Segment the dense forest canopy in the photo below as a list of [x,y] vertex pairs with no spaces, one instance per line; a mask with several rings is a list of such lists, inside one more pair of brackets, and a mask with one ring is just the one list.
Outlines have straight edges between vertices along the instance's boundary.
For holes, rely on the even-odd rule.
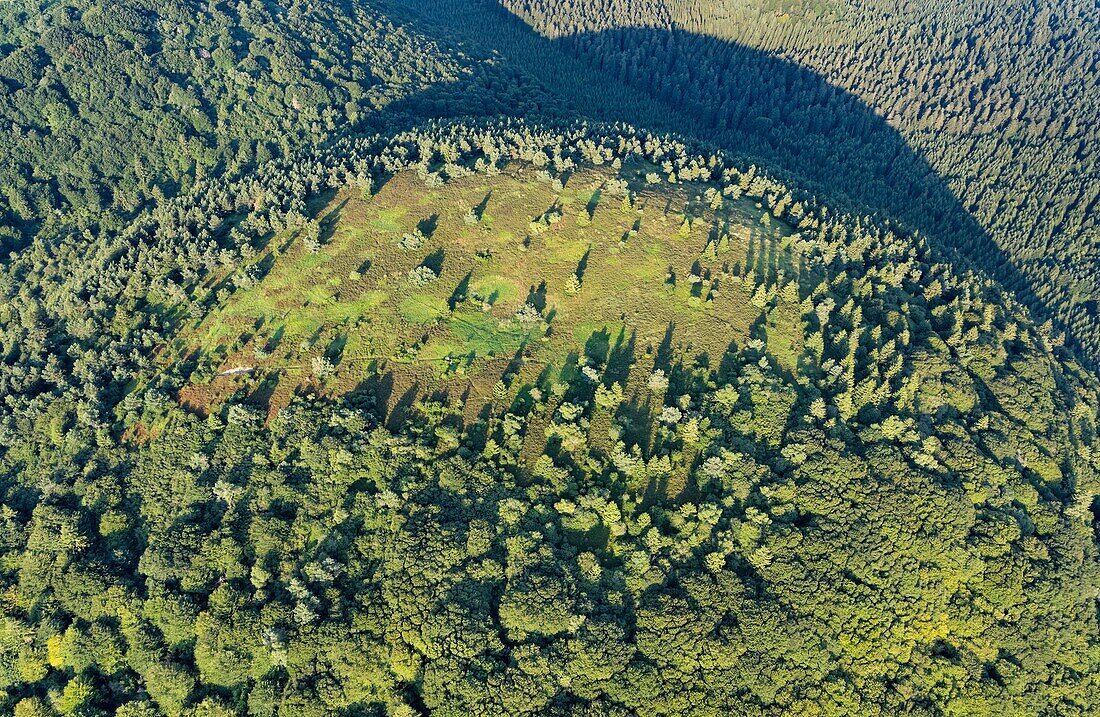
[[[790,222],[793,268],[705,247],[699,268],[721,292],[745,291],[757,316],[750,334],[710,361],[663,345],[651,355],[586,346],[582,366],[557,378],[509,379],[476,419],[467,419],[455,394],[419,396],[400,425],[389,424],[370,391],[337,401],[301,396],[269,422],[246,395],[201,420],[170,400],[189,366],[134,362],[120,419],[140,440],[112,441],[108,404],[89,395],[79,372],[95,370],[96,354],[33,371],[52,397],[10,419],[2,467],[7,547],[2,687],[20,713],[229,714],[659,714],[919,713],[1088,713],[1097,698],[1096,551],[1096,429],[1100,384],[1051,342],[1009,295],[985,278],[955,272],[918,239],[864,218],[835,212],[757,171],[666,138],[625,128],[447,125],[379,140],[345,140],[297,162],[273,162],[257,177],[209,184],[196,198],[170,202],[132,231],[130,255],[110,262],[134,278],[117,300],[106,285],[87,298],[105,309],[91,334],[114,337],[101,354],[134,354],[246,290],[251,251],[290,233],[292,246],[311,242],[307,199],[328,187],[375,187],[409,171],[429,190],[532,164],[560,180],[588,166],[649,162],[652,176],[628,182],[618,212],[632,214],[644,188],[682,182],[713,208],[745,195],[768,209],[759,222]],[[197,279],[204,253],[229,271],[225,293],[210,294]],[[152,307],[145,326],[128,326],[119,312],[137,294]],[[25,283],[10,305],[20,315],[40,306]],[[167,259],[199,222],[192,249]],[[793,374],[781,353],[799,347]]]
[[[678,113],[669,124],[678,131],[689,129],[732,150],[763,156],[830,195],[847,194],[873,210],[883,210],[950,243],[963,245],[976,265],[993,272],[1036,310],[1056,319],[1092,357],[1100,345],[1094,276],[1100,227],[1096,221],[1100,110],[1100,12],[1094,2],[922,3],[887,0],[848,2],[725,2],[721,0],[607,0],[591,3],[538,0],[500,0],[501,5],[596,69],[670,104]],[[861,126],[834,87],[851,94],[874,120],[897,132],[906,149],[881,156],[882,132]],[[942,222],[927,221],[927,173],[944,182],[957,205]],[[765,75],[746,86],[745,76]],[[474,0],[455,4],[485,7]]]
[[890,1],[784,4],[774,9],[717,0],[682,3],[676,22],[689,31],[712,34],[773,52],[807,67],[864,100],[894,126],[930,164],[1024,274],[1031,289],[1095,352],[1096,287],[1094,278],[1100,225],[1097,220],[1100,105],[1100,10],[1094,2],[927,3]]
[[21,717],[547,715],[1094,715],[1100,705],[1100,410],[1095,299],[1098,14],[1095,2],[919,3],[896,0],[393,0],[190,2],[13,0],[0,9],[0,586],[0,712]]
[[1016,292],[1043,320],[1051,318],[1092,361],[1100,340],[1092,266],[1096,263],[1098,79],[1100,16],[1094,3],[927,4],[880,0],[839,3],[729,3],[718,0],[604,0],[594,3],[499,0],[552,43],[538,43],[497,9],[497,0],[343,2],[319,8],[304,4],[113,3],[108,9],[85,0],[48,4],[19,0],[0,10],[0,110],[10,130],[0,151],[7,243],[16,247],[46,221],[109,221],[112,213],[130,214],[151,199],[185,190],[202,172],[243,172],[268,157],[368,124],[396,99],[418,116],[585,114],[686,133],[768,163],[831,197],[844,196],[962,249],[962,254]]
[[413,36],[364,2],[343,2],[323,5],[130,0],[114,2],[16,0],[0,7],[0,120],[4,128],[0,149],[3,216],[14,223],[98,217],[107,208],[131,213],[151,199],[184,191],[196,180],[211,172],[234,174],[300,146],[320,141],[396,99],[455,76],[459,67],[427,38]]

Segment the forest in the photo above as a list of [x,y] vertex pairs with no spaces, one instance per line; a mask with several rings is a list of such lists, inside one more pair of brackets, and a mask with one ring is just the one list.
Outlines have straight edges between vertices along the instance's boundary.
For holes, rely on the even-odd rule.
[[1100,14],[1093,3],[914,4],[905,0],[593,0],[346,0],[341,3],[17,0],[0,7],[0,216],[0,712],[21,717],[587,715],[1094,715],[1100,706],[1100,392],[1094,261]]
[[[968,261],[997,277],[1037,313],[1056,322],[1090,358],[1100,348],[1094,275],[1100,226],[1097,221],[1100,103],[1100,8],[1089,2],[919,3],[902,0],[860,0],[852,2],[728,2],[724,0],[608,0],[582,3],[545,0],[503,0],[499,3],[564,52],[601,74],[666,107],[661,120],[616,98],[597,111],[615,119],[693,134],[731,151],[762,159],[830,198],[848,197],[867,210],[883,212],[962,252]],[[409,7],[434,6],[429,14],[454,13],[452,25],[493,30],[469,30],[478,43],[522,56],[547,52],[531,39],[499,39],[506,33],[529,34],[528,25],[508,22],[479,0],[429,2]],[[545,75],[550,83],[570,70],[556,68]]]

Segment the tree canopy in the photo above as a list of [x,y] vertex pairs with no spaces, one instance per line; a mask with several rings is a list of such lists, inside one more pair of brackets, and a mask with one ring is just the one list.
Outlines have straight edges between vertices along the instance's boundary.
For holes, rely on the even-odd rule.
[[[1099,384],[999,286],[975,274],[954,271],[924,242],[874,220],[838,212],[730,158],[628,127],[463,124],[441,124],[387,138],[344,140],[299,161],[278,160],[244,180],[210,180],[203,192],[167,203],[128,231],[125,251],[105,249],[101,287],[83,290],[90,326],[42,336],[53,348],[41,366],[30,351],[5,364],[4,382],[27,381],[8,403],[0,471],[4,510],[2,687],[16,714],[721,714],[919,714],[1090,713],[1097,699],[1096,434]],[[231,401],[203,420],[171,400],[187,365],[165,372],[147,357],[173,330],[172,294],[200,288],[202,256],[228,267],[322,188],[420,170],[442,182],[552,156],[548,169],[638,159],[729,196],[745,187],[777,220],[796,222],[795,246],[804,267],[796,278],[746,266],[736,280],[753,283],[758,322],[753,337],[708,363],[658,354],[652,374],[623,377],[599,352],[560,385],[509,386],[477,420],[466,420],[456,399],[424,397],[394,426],[368,392],[337,401],[301,396],[270,420],[249,401]],[[8,313],[61,327],[68,289],[33,289],[86,276],[50,276],[49,252],[39,247],[13,264]],[[794,310],[802,346],[795,375],[783,368],[776,316]],[[215,305],[193,300],[176,304],[194,318]],[[126,319],[135,293],[146,318]],[[72,364],[50,362],[63,346]],[[124,266],[127,284],[109,280]]]

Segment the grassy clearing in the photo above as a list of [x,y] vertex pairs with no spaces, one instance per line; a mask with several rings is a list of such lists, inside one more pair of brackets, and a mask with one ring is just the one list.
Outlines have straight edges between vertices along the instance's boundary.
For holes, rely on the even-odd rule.
[[[702,184],[648,186],[640,180],[644,167],[590,168],[575,172],[560,192],[527,167],[515,166],[496,176],[457,180],[429,192],[412,172],[395,176],[367,201],[354,192],[338,192],[315,210],[330,228],[320,249],[312,254],[293,232],[272,239],[262,278],[247,288],[238,288],[197,326],[188,327],[173,354],[206,356],[207,365],[184,392],[189,405],[204,411],[233,396],[259,396],[274,410],[302,388],[338,395],[386,379],[389,406],[413,393],[443,392],[492,400],[493,388],[506,372],[509,401],[530,385],[575,369],[578,355],[598,365],[629,348],[625,380],[630,387],[650,372],[662,351],[684,361],[719,360],[732,341],[743,342],[764,312],[769,348],[782,365],[793,367],[801,350],[801,327],[796,307],[781,306],[767,313],[752,302],[754,288],[781,270],[793,274],[786,246],[791,230],[781,222],[761,223],[762,210],[747,200],[727,201],[721,210],[701,209]],[[608,191],[609,180],[626,178],[635,193],[634,206]],[[248,376],[216,377],[232,365],[255,367]],[[475,222],[467,214],[476,206],[482,209]]]

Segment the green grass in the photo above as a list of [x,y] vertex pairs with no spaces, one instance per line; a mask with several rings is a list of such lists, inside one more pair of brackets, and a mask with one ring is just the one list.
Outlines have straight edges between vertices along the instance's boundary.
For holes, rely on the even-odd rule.
[[375,217],[369,221],[370,228],[381,231],[394,233],[403,231],[403,224],[400,220],[408,213],[408,207],[398,207],[386,208],[378,211]]
[[499,275],[494,275],[477,280],[471,287],[472,291],[485,299],[488,303],[493,304],[500,302],[512,302],[519,298],[520,289],[515,282]]
[[448,327],[451,332],[463,341],[465,349],[479,356],[490,357],[502,356],[514,352],[523,344],[540,336],[543,330],[537,325],[524,324],[512,319],[500,320],[485,313],[466,310],[452,314],[448,322]]
[[[501,374],[523,352],[521,379],[513,382],[514,393],[539,376],[575,370],[576,356],[591,353],[597,361],[622,337],[634,339],[633,373],[651,371],[656,348],[671,330],[671,350],[688,362],[703,354],[718,359],[732,340],[743,342],[762,311],[748,303],[752,292],[724,268],[745,265],[750,239],[775,241],[777,261],[791,276],[792,264],[786,248],[791,230],[777,221],[767,230],[759,223],[760,211],[748,201],[731,202],[720,212],[694,210],[691,231],[681,232],[684,213],[705,187],[689,184],[650,187],[638,180],[638,169],[588,168],[575,173],[559,196],[529,168],[515,167],[499,175],[459,180],[428,192],[411,171],[394,177],[367,201],[352,191],[338,193],[316,212],[322,217],[339,208],[328,242],[317,253],[308,253],[298,238],[276,237],[270,246],[285,247],[260,283],[233,293],[184,338],[175,355],[198,349],[228,364],[258,366],[257,376],[283,372],[273,401],[286,400],[296,384],[309,379],[310,358],[326,352],[337,361],[337,374],[324,385],[332,394],[351,390],[376,372],[390,373],[398,396],[407,386],[471,388],[474,395],[488,396]],[[793,366],[801,349],[801,326],[796,307],[779,307],[768,316],[767,344],[781,365]],[[628,179],[637,196],[633,209],[602,189],[616,175]],[[408,272],[426,260],[438,264],[439,278],[419,287],[408,282]],[[432,228],[423,246],[403,250],[399,237],[418,226]],[[563,219],[531,235],[531,220],[557,205]],[[715,224],[729,232],[730,245],[717,254],[705,250]],[[218,393],[218,378],[206,388],[203,400],[214,403],[241,389],[241,378]],[[515,316],[528,300],[542,308],[544,321],[522,322]],[[491,192],[480,223],[472,226],[462,218]],[[567,287],[584,261],[581,291],[573,293]],[[693,269],[709,277],[696,285],[688,280]],[[714,301],[706,301],[712,282],[721,287]]]
[[424,294],[414,294],[401,300],[398,307],[400,318],[407,322],[423,325],[433,323],[444,316],[448,309],[446,302],[440,299]]

